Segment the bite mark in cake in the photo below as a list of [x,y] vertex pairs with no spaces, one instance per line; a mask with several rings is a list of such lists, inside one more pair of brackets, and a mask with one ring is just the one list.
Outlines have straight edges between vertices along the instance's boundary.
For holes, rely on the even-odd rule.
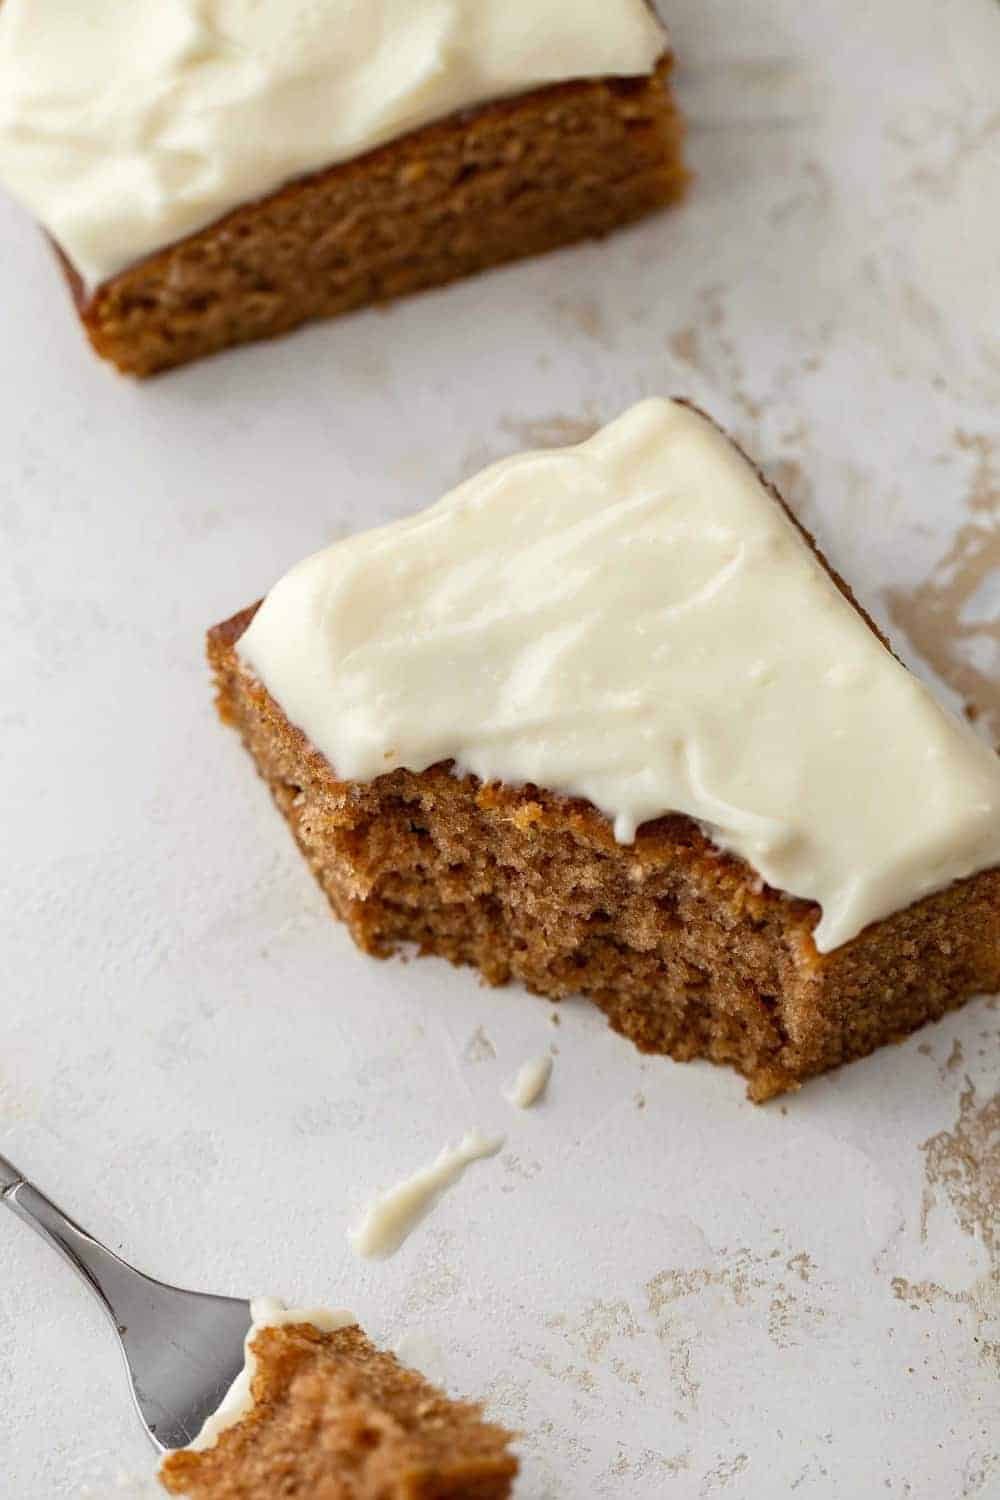
[[578,447],[515,456],[483,472],[422,514],[342,542],[295,567],[259,607],[213,633],[209,643],[224,712],[237,723],[330,897],[363,948],[384,953],[401,939],[478,966],[495,982],[516,975],[546,995],[588,992],[641,1047],[736,1062],[759,1098],[908,1031],[976,990],[1000,985],[1000,765],[991,751],[899,663],[750,463],[706,417],[680,402],[646,401]]

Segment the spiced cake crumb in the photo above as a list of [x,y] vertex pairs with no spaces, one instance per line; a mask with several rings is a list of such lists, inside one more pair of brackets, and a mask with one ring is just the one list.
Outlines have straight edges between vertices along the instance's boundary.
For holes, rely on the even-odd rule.
[[212,1447],[169,1453],[159,1473],[167,1492],[193,1500],[329,1500],[505,1500],[518,1469],[508,1430],[484,1420],[479,1406],[452,1400],[390,1354],[376,1349],[357,1325],[326,1332],[306,1323],[260,1328],[251,1346],[257,1365],[252,1384],[253,1405],[245,1418],[222,1432]]

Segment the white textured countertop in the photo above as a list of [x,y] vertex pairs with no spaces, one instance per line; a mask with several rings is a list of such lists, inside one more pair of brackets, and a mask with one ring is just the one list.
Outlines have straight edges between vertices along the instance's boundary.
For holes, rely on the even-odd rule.
[[[913,0],[820,7],[784,0],[670,3],[697,184],[684,209],[606,241],[140,385],[123,382],[89,356],[45,244],[17,211],[0,203],[0,795],[3,983],[0,1148],[96,1233],[154,1275],[208,1289],[351,1305],[380,1340],[416,1329],[439,1344],[452,1391],[487,1395],[492,1413],[523,1431],[522,1500],[742,1500],[1000,1496],[1000,1006],[981,1000],[939,1026],[763,1110],[748,1105],[735,1075],[639,1056],[581,1002],[553,1008],[515,989],[494,992],[437,962],[375,964],[357,954],[326,908],[237,741],[215,723],[201,649],[202,628],[257,597],[290,562],[334,536],[420,507],[486,460],[525,445],[570,440],[646,393],[689,393],[758,455],[910,660],[943,675],[1000,737],[1000,12],[994,0]],[[128,1495],[152,1466],[106,1326],[68,1271],[10,1216],[0,1221],[0,1465],[10,1500]],[[344,1233],[369,1193],[423,1164],[472,1125],[508,1132],[506,1151],[472,1170],[391,1262],[358,1263]],[[549,1094],[536,1111],[513,1111],[499,1094],[521,1061],[557,1047]]]

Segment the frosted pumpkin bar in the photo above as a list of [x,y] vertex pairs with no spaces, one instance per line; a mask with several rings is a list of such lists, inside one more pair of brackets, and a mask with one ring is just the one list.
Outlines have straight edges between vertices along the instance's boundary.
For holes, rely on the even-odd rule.
[[296,566],[261,603],[211,631],[208,646],[223,717],[238,728],[319,881],[360,948],[381,957],[403,942],[478,967],[492,984],[515,978],[553,1000],[582,991],[642,1050],[733,1065],[758,1101],[910,1032],[973,994],[1000,986],[1000,761],[902,665],[753,465],[709,419],[682,402],[647,400],[578,446],[518,455],[488,468],[418,516],[342,541]]
[[0,7],[0,179],[46,229],[63,258],[86,330],[98,354],[141,376],[223,349],[608,231],[679,197],[687,178],[680,159],[682,127],[670,93],[668,34],[644,0],[226,0],[4,0]]
[[270,1299],[256,1299],[252,1306],[253,1324],[247,1337],[245,1368],[221,1406],[189,1447],[167,1454],[159,1473],[167,1492],[193,1500],[277,1500],[278,1496],[314,1500],[506,1500],[519,1465],[508,1447],[512,1434],[483,1420],[479,1406],[450,1399],[388,1353],[374,1348],[350,1314],[288,1309]]

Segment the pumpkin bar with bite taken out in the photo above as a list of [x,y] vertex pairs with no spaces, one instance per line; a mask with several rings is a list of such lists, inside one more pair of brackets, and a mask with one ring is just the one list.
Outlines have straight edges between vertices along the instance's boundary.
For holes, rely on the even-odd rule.
[[364,951],[382,957],[405,943],[478,968],[491,984],[516,979],[552,1000],[583,992],[642,1050],[733,1065],[759,1102],[907,1034],[978,992],[1000,989],[1000,760],[900,663],[807,535],[743,453],[705,416],[682,401],[646,400],[578,446],[513,456],[487,469],[420,514],[342,541],[299,564],[257,605],[210,631],[208,648],[223,719],[236,726],[335,911]]

